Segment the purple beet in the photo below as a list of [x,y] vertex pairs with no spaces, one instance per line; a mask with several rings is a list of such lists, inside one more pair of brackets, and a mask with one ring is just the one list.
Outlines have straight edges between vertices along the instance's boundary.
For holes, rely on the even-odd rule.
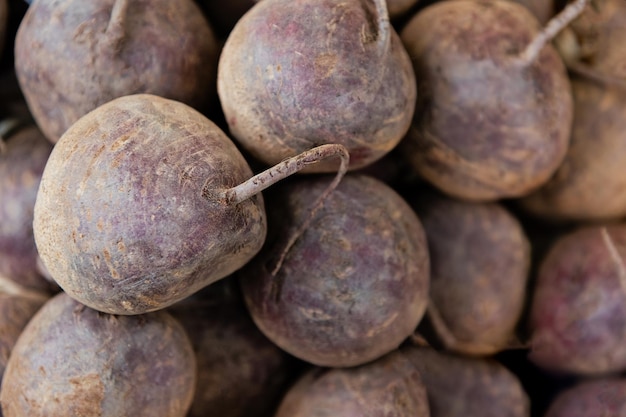
[[[262,0],[251,8],[236,24],[225,43],[218,65],[218,93],[231,134],[252,155],[267,164],[273,164],[319,144],[340,143],[350,151],[352,169],[363,167],[378,159],[395,147],[408,130],[415,106],[416,91],[415,79],[408,56],[389,20],[385,0]],[[310,168],[318,172],[335,171],[335,166],[327,163]]]
[[424,385],[417,369],[402,353],[395,351],[370,363],[356,367],[340,369],[329,369],[313,368],[303,375],[284,397],[275,417],[317,417],[330,416],[353,417],[430,417],[428,402]]
[[329,177],[298,178],[279,188],[268,198],[269,232],[268,240],[261,252],[239,271],[244,297],[255,322],[268,338],[292,355],[315,365],[336,367],[355,366],[376,359],[396,348],[414,331],[425,312],[430,278],[427,244],[420,221],[408,204],[390,187],[379,181],[364,175],[351,174],[346,176],[319,211],[308,229],[285,251],[289,238],[307,216],[310,203],[331,182]]
[[[37,268],[38,255],[33,234],[33,222],[35,201],[43,171],[53,147],[46,139],[36,126],[22,127],[0,139],[0,278],[12,280],[17,284],[32,290],[51,291],[56,287],[42,277]],[[6,119],[3,126],[7,127],[12,122]]]
[[437,351],[429,347],[420,347],[407,345],[400,350],[413,364],[419,372],[425,385],[432,417],[530,417],[530,400],[517,376],[500,363],[492,359],[464,357]]
[[29,7],[20,25],[15,42],[15,67],[20,84],[36,122],[49,140],[56,143],[65,130],[83,115],[114,98],[137,93],[150,93],[183,102],[195,108],[205,110],[208,102],[215,96],[215,78],[218,49],[212,30],[198,6],[191,0],[168,1],[94,0],[38,0]]
[[559,393],[550,405],[544,417],[623,417],[626,412],[626,379],[618,377],[608,377],[606,378],[594,379],[581,382]]
[[522,314],[525,303],[530,264],[530,245],[519,221],[504,207],[497,203],[475,203],[461,201],[435,193],[422,193],[415,196],[415,207],[424,227],[429,247],[431,270],[430,304],[428,312],[429,318],[439,339],[447,349],[468,355],[491,355],[512,346],[515,340],[515,331]]
[[179,320],[189,335],[197,357],[198,376],[194,398],[188,417],[203,417],[209,415],[224,417],[271,417],[283,394],[298,368],[296,361],[266,338],[254,324],[247,311],[236,282],[233,278],[227,278],[216,283],[169,308],[169,312]]
[[549,39],[583,9],[586,0],[578,0],[542,30],[536,18],[522,5],[509,1],[451,0],[438,2],[418,11],[402,29],[401,38],[411,57],[418,85],[418,101],[412,126],[402,145],[416,172],[445,193],[464,199],[485,201],[525,195],[545,183],[563,161],[568,146],[573,114],[571,87],[564,63]]
[[39,296],[32,294],[10,294],[6,293],[4,287],[0,293],[0,383],[1,383],[7,363],[16,342],[23,330],[30,320],[44,303],[48,298],[45,296]]
[[626,254],[626,224],[613,224],[606,226],[587,226],[564,235],[556,241],[541,264],[536,281],[530,313],[531,350],[530,359],[546,370],[579,375],[597,375],[626,370],[626,272],[623,258]]
[[29,322],[16,343],[6,368],[0,394],[0,400],[4,417],[61,417],[72,416],[129,417],[184,417],[189,409],[194,392],[196,373],[195,355],[186,333],[179,322],[163,311],[137,316],[118,316],[97,312],[75,301],[63,293],[59,293],[45,304]]

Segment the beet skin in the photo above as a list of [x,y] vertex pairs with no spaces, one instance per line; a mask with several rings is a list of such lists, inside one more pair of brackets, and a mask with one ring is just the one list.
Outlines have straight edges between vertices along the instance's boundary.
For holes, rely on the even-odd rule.
[[275,417],[321,417],[330,416],[355,417],[430,417],[428,402],[424,385],[416,368],[402,353],[395,351],[370,363],[352,368],[327,369],[313,368],[303,375],[284,397]]
[[168,314],[162,311],[138,316],[118,316],[97,312],[73,300],[64,293],[60,293],[46,303],[30,321],[16,343],[6,368],[0,394],[3,417],[185,417],[193,398],[196,376],[196,363],[192,346],[182,326]]
[[560,165],[567,149],[572,124],[573,104],[570,82],[563,62],[555,48],[548,44],[541,48],[536,58],[526,61],[522,54],[540,30],[539,22],[523,5],[507,1],[449,0],[435,3],[419,11],[402,29],[401,38],[412,59],[419,90],[415,116],[409,133],[401,145],[417,173],[444,192],[459,198],[484,201],[525,195],[545,183]]
[[267,230],[262,196],[258,194],[238,204],[227,204],[214,195],[248,180],[252,175],[251,169],[235,145],[213,122],[183,103],[146,94],[121,97],[101,106],[83,117],[68,129],[54,148],[44,171],[36,201],[33,227],[37,246],[44,265],[55,280],[70,296],[95,309],[114,314],[139,314],[160,309],[181,300],[209,284],[228,275],[246,263],[262,246]]
[[115,98],[136,93],[148,93],[183,102],[197,109],[204,109],[215,93],[215,81],[218,47],[210,26],[193,0],[160,1],[116,0],[36,0],[28,9],[20,24],[15,43],[15,66],[20,85],[35,120],[47,138],[55,143],[71,124],[90,111]]
[[499,203],[463,202],[440,194],[416,194],[415,207],[424,227],[429,247],[431,274],[429,317],[438,337],[447,349],[468,355],[491,355],[509,347],[514,343],[516,329],[525,304],[530,265],[530,244],[517,218]]
[[545,369],[577,375],[598,375],[626,371],[626,268],[623,260],[626,255],[626,224],[615,224],[607,226],[587,226],[566,234],[557,240],[541,263],[534,290],[530,316],[531,348],[530,359]]
[[[237,23],[229,35],[219,59],[217,84],[220,100],[231,134],[252,155],[266,164],[271,165],[320,144],[337,143],[344,145],[350,151],[350,168],[356,169],[370,164],[394,148],[408,130],[415,107],[416,90],[415,79],[408,56],[389,20],[384,0],[263,0],[254,5]],[[318,172],[334,172],[337,164],[323,163],[309,168]]]

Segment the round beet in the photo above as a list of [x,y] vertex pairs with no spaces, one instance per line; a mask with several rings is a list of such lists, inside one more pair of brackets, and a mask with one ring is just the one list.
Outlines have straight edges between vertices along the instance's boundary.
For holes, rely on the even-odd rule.
[[524,309],[530,264],[530,244],[517,218],[501,205],[496,203],[477,203],[465,202],[432,193],[417,195],[415,206],[425,230],[429,248],[431,271],[430,304],[428,310],[428,316],[438,337],[447,349],[469,355],[491,355],[511,346],[515,339],[515,330]]
[[54,279],[70,296],[94,309],[113,314],[139,314],[167,307],[243,266],[262,246],[266,233],[266,219],[261,191],[291,173],[326,156],[342,156],[342,169],[327,192],[338,182],[345,171],[348,157],[345,148],[333,144],[315,148],[252,177],[251,169],[233,142],[212,122],[200,113],[183,103],[148,94],[126,96],[110,101],[82,117],[66,131],[54,148],[43,173],[35,206],[33,226],[36,244],[45,268]]
[[[351,154],[350,168],[360,168],[378,159],[391,150],[407,132],[414,110],[416,93],[415,80],[409,58],[389,21],[385,0],[262,0],[251,8],[236,24],[225,43],[218,65],[218,91],[222,107],[231,133],[247,151],[264,163],[273,164],[314,146],[325,143],[344,144]],[[327,163],[310,168],[318,172],[335,171],[335,166]]]
[[558,239],[542,262],[537,277],[530,313],[529,329],[531,333],[531,346],[530,359],[544,369],[580,375],[596,375],[626,370],[626,268],[622,257],[626,255],[626,225],[615,224],[607,226],[588,226],[569,233]]
[[339,367],[359,365],[377,358],[396,348],[415,330],[426,308],[429,282],[429,266],[427,245],[420,221],[405,201],[388,186],[370,177],[353,174],[344,179],[330,196],[309,227],[286,253],[284,244],[306,217],[312,200],[327,186],[331,178],[299,178],[277,189],[268,205],[270,237],[261,252],[239,272],[245,300],[255,322],[268,338],[292,355],[315,365]]
[[[38,256],[33,233],[33,214],[37,192],[43,171],[53,147],[36,126],[24,126],[9,134],[0,135],[0,277],[14,281],[21,286],[36,290],[51,291],[54,287],[37,271],[37,260]],[[2,126],[7,127],[11,121],[6,120]]]
[[100,105],[120,96],[138,93],[149,93],[184,102],[196,108],[203,108],[215,93],[214,76],[216,69],[218,49],[213,33],[202,13],[193,0],[168,1],[92,0],[38,0],[29,7],[20,25],[15,42],[15,66],[19,81],[34,118],[48,139],[55,143],[68,127],[80,117]]
[[45,304],[30,321],[16,343],[7,365],[0,393],[3,417],[65,417],[69,416],[102,417],[184,417],[192,401],[196,377],[196,363],[192,346],[182,326],[168,314],[162,311],[138,316],[118,316],[97,312],[73,300],[64,293],[60,293]]
[[626,156],[626,120],[623,116],[626,106],[626,90],[609,82],[601,82],[587,76],[573,75],[571,80],[573,88],[575,104],[575,113],[570,146],[564,161],[551,179],[535,192],[519,201],[524,210],[536,216],[554,221],[566,221],[571,220],[582,221],[615,219],[626,215],[626,197],[622,191],[626,185],[626,174],[623,169],[623,161]]
[[428,347],[404,346],[401,351],[413,364],[421,376],[425,386],[432,417],[530,417],[530,400],[517,376],[500,363],[487,358],[471,358],[440,352]]
[[271,417],[295,371],[295,360],[268,340],[258,329],[251,319],[242,300],[236,280],[229,277],[216,283],[169,308],[169,312],[179,320],[189,335],[197,358],[198,375],[194,399],[187,417],[203,417],[210,415],[225,417]]
[[606,417],[623,417],[626,411],[626,378],[611,377],[584,381],[559,393],[551,404],[544,417],[589,417],[593,416]]
[[0,384],[2,381],[4,372],[11,353],[16,342],[26,325],[48,298],[45,296],[37,296],[33,294],[9,294],[5,292],[0,292]]
[[275,417],[319,417],[330,416],[353,417],[430,417],[428,402],[425,389],[419,373],[409,360],[399,352],[393,352],[368,364],[346,369],[312,369],[303,375],[284,397]]
[[412,59],[420,93],[412,126],[402,145],[416,171],[439,189],[455,197],[474,200],[490,200],[527,194],[548,180],[563,160],[568,145],[573,111],[571,88],[565,67],[558,53],[548,42],[556,27],[561,27],[572,18],[572,11],[579,12],[586,0],[579,0],[555,19],[558,25],[549,25],[542,32],[536,18],[524,6],[508,1],[451,0],[438,2],[421,10],[402,29],[401,38]]

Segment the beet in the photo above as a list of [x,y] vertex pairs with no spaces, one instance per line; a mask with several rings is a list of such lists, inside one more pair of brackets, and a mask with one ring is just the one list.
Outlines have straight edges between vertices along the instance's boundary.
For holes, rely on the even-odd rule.
[[520,200],[520,204],[524,210],[538,217],[554,221],[582,221],[615,219],[626,215],[626,196],[621,192],[626,185],[626,176],[623,172],[622,165],[626,152],[625,140],[626,124],[623,115],[626,104],[626,90],[609,82],[601,82],[584,75],[572,75],[572,82],[575,104],[575,113],[570,146],[564,161],[552,178],[535,192]]
[[[39,274],[36,264],[38,255],[33,234],[33,212],[37,193],[42,173],[52,150],[52,146],[35,125],[22,126],[15,125],[13,131],[0,136],[0,224],[0,277],[11,280],[19,285],[32,290],[51,291],[55,288]],[[3,126],[8,128],[12,121],[6,119]]]
[[45,296],[38,297],[31,294],[23,295],[9,294],[5,292],[0,292],[0,383],[1,383],[8,359],[18,338],[27,324],[47,299]]
[[0,400],[4,417],[37,416],[55,417],[78,416],[121,417],[184,417],[192,401],[196,376],[196,363],[191,344],[182,326],[168,314],[162,311],[138,316],[118,316],[97,312],[75,301],[64,293],[59,293],[44,305],[30,321],[16,343],[6,368],[0,394]]
[[571,24],[569,28],[574,35],[576,44],[575,50],[565,57],[569,66],[575,65],[577,61],[601,73],[623,79],[626,75],[626,49],[621,41],[626,35],[626,4],[620,0],[593,0],[594,7],[589,8],[575,20]]
[[100,105],[120,96],[138,93],[150,93],[183,102],[203,110],[215,92],[214,77],[216,70],[218,49],[212,30],[194,0],[167,1],[92,0],[87,2],[79,0],[38,0],[29,7],[20,25],[15,42],[15,68],[25,97],[37,123],[48,139],[55,143],[69,126],[80,117]]
[[581,10],[585,0],[578,0],[555,18],[556,25],[549,25],[541,32],[537,19],[522,5],[507,1],[449,0],[433,4],[419,11],[402,29],[401,38],[412,59],[419,91],[415,115],[410,131],[402,145],[417,172],[442,191],[459,198],[474,200],[488,200],[525,195],[547,181],[563,160],[569,141],[573,110],[571,88],[565,67],[558,53],[548,42],[557,28],[561,28]]
[[516,326],[520,320],[525,303],[530,264],[530,245],[519,221],[499,203],[478,203],[464,202],[434,193],[422,194],[416,196],[415,207],[425,229],[430,256],[431,274],[429,317],[438,337],[447,349],[468,355],[491,355],[512,346],[514,342]]
[[[344,144],[351,154],[350,169],[363,167],[378,159],[395,147],[407,131],[415,106],[415,81],[409,58],[389,20],[385,2],[360,0],[264,0],[257,3],[239,20],[227,39],[219,59],[218,72],[218,94],[231,134],[252,155],[266,164],[273,164],[316,145],[327,143]],[[326,163],[313,166],[310,171],[323,172],[336,171],[336,165]]]
[[623,416],[626,409],[626,378],[610,377],[584,381],[559,393],[546,412],[545,417],[587,417],[591,416],[614,417],[619,417]]
[[326,416],[359,417],[363,416],[372,417],[430,417],[426,393],[420,375],[408,359],[399,352],[393,352],[375,361],[355,368],[331,369],[313,368],[300,378],[284,397],[275,417],[319,417]]
[[266,218],[261,191],[283,177],[326,156],[341,156],[344,173],[348,157],[344,147],[329,145],[313,149],[253,177],[250,167],[232,141],[209,119],[183,103],[147,94],[137,94],[112,100],[84,116],[69,128],[55,146],[43,174],[34,212],[34,234],[38,250],[45,267],[61,288],[78,301],[97,310],[114,314],[139,314],[167,307],[243,266],[262,246],[266,233]]
[[432,417],[528,417],[530,413],[530,400],[516,375],[494,359],[464,357],[437,351],[429,347],[420,347],[407,345],[400,350],[413,364],[419,372],[425,385]]
[[414,331],[426,308],[429,282],[429,266],[427,245],[420,221],[407,203],[387,185],[364,175],[353,174],[345,177],[328,199],[310,226],[286,253],[284,243],[307,215],[307,209],[315,195],[329,185],[329,177],[297,178],[276,189],[268,203],[270,237],[260,253],[238,272],[246,303],[256,324],[267,337],[290,354],[315,365],[336,367],[355,366],[378,358],[394,349]]
[[582,227],[559,238],[551,248],[540,267],[533,292],[529,321],[529,330],[531,334],[531,345],[530,360],[547,370],[578,375],[598,375],[626,370],[626,274],[622,257],[626,254],[626,224],[612,224],[604,226],[598,225]]
[[191,296],[168,309],[171,314],[179,320],[189,335],[197,357],[198,375],[194,399],[187,417],[203,417],[209,415],[224,417],[271,417],[289,383],[295,375],[294,370],[298,368],[296,361],[268,340],[254,324],[245,307],[236,281],[232,278],[226,278]]

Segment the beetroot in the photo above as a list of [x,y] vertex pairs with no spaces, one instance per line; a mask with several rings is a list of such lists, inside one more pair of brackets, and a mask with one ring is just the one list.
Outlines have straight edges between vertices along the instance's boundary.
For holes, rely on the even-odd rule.
[[515,329],[521,317],[525,303],[530,264],[530,244],[517,218],[501,205],[496,203],[474,203],[460,201],[434,193],[422,194],[415,197],[415,207],[425,229],[430,254],[431,274],[429,317],[438,337],[447,349],[468,355],[491,355],[511,346],[515,339]]
[[626,35],[626,4],[620,0],[594,0],[594,7],[589,8],[571,24],[570,28],[575,38],[576,46],[573,51],[567,51],[566,57],[568,65],[572,66],[579,62],[601,73],[620,78],[626,77],[626,49],[621,41]]
[[30,321],[16,343],[7,365],[0,393],[0,400],[4,417],[38,416],[55,417],[79,416],[120,417],[184,417],[192,401],[196,374],[196,364],[191,344],[182,326],[164,311],[138,316],[114,316],[91,310],[61,292],[45,304]]
[[585,0],[579,0],[556,18],[557,25],[549,25],[541,33],[537,19],[522,5],[507,1],[449,0],[433,4],[419,11],[402,29],[401,38],[412,59],[418,85],[419,96],[412,127],[402,147],[410,158],[415,170],[438,188],[455,197],[474,200],[490,200],[527,194],[548,180],[563,160],[568,145],[573,111],[571,88],[564,65],[556,50],[548,43],[556,28],[561,28],[581,10]]
[[266,223],[263,199],[259,192],[285,176],[326,156],[341,156],[344,173],[348,157],[343,146],[327,145],[316,148],[253,177],[250,167],[232,141],[209,119],[183,103],[147,94],[139,94],[118,98],[99,107],[81,118],[67,130],[55,146],[44,171],[36,201],[33,226],[37,247],[45,267],[53,278],[70,296],[94,309],[115,314],[139,314],[167,307],[241,267],[261,248],[266,234]]
[[286,394],[275,417],[315,417],[330,416],[353,417],[430,417],[426,392],[419,373],[407,358],[399,352],[393,352],[375,361],[358,367],[343,369],[329,369],[313,368],[303,375],[293,387]]
[[[52,146],[35,126],[30,125],[23,127],[17,126],[17,130],[1,136],[0,145],[0,278],[11,280],[21,286],[34,290],[51,291],[54,287],[39,274],[36,264],[38,255],[33,234],[33,212],[37,193],[42,173],[52,150]],[[9,127],[10,121],[6,120],[2,126]]]
[[619,218],[626,215],[626,198],[621,191],[626,185],[626,176],[623,172],[623,160],[626,155],[625,137],[626,123],[623,113],[626,108],[626,90],[609,82],[602,82],[583,75],[572,75],[572,81],[575,103],[575,115],[570,146],[565,159],[553,177],[539,189],[522,199],[520,203],[524,210],[538,217],[554,221],[606,220]]
[[584,381],[559,393],[551,404],[544,417],[587,417],[591,416],[612,417],[622,417],[626,410],[626,379],[615,377],[610,377]]
[[202,110],[215,93],[214,76],[216,69],[218,49],[211,29],[194,0],[167,1],[91,0],[38,0],[29,7],[20,25],[15,42],[15,66],[19,81],[34,118],[47,138],[54,143],[75,120],[98,106],[120,96],[138,93],[149,93],[184,102]]
[[[352,169],[366,166],[390,151],[406,133],[415,107],[415,81],[409,58],[389,20],[385,1],[349,0],[262,0],[251,8],[238,22],[231,32],[221,53],[218,68],[218,93],[231,134],[252,155],[267,164],[273,164],[319,144],[338,143],[345,145],[350,152]],[[310,168],[318,172],[334,171],[336,166],[326,163]]]
[[517,376],[500,363],[492,359],[464,357],[437,351],[429,347],[420,347],[407,345],[400,350],[413,364],[419,372],[425,385],[432,417],[530,417],[530,401]]
[[297,368],[295,360],[268,340],[255,326],[244,305],[236,280],[229,277],[216,283],[169,308],[168,311],[179,320],[189,335],[197,358],[198,375],[194,399],[187,417],[203,417],[209,415],[224,417],[268,417],[272,415]]
[[268,203],[270,237],[261,252],[238,272],[246,303],[255,322],[268,338],[292,355],[315,365],[336,367],[355,366],[378,358],[394,349],[414,331],[426,308],[429,282],[429,265],[427,245],[420,221],[405,201],[388,186],[370,177],[354,174],[345,177],[328,199],[310,226],[293,245],[288,252],[284,251],[285,243],[307,215],[307,208],[315,196],[328,185],[331,177],[298,178],[276,189]]
[[557,240],[541,264],[535,286],[529,320],[529,328],[531,335],[531,346],[530,359],[544,369],[580,375],[596,375],[626,370],[626,270],[622,259],[626,252],[626,224],[613,224],[605,226],[587,226],[566,234]]
[[27,324],[47,299],[45,296],[38,297],[32,294],[8,294],[3,287],[3,292],[0,292],[0,383],[1,383],[7,362],[18,338]]

